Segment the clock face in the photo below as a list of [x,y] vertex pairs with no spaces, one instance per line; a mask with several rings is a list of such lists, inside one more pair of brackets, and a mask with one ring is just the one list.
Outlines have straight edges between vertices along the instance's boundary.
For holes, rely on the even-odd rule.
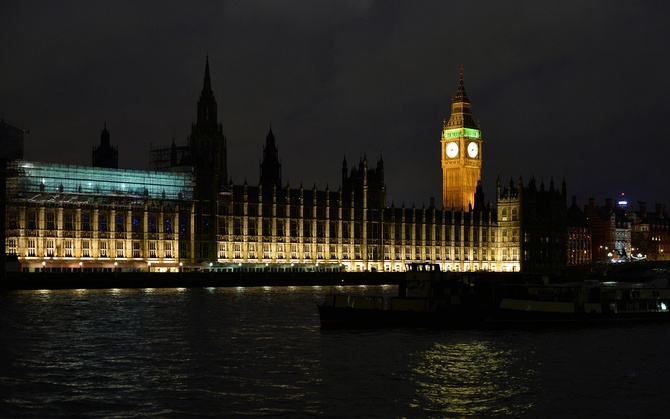
[[477,157],[478,153],[478,147],[477,143],[474,142],[470,142],[467,149],[469,157],[472,158],[473,158]]
[[457,156],[458,154],[458,148],[459,150],[458,144],[454,142],[451,142],[447,144],[446,149],[446,153],[449,158],[453,158]]

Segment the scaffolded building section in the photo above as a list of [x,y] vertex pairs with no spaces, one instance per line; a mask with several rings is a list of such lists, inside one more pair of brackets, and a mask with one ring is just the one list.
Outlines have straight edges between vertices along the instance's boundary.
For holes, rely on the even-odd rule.
[[70,165],[33,162],[19,160],[12,162],[18,175],[17,183],[19,195],[28,196],[33,193],[45,193],[104,198],[109,199],[117,198],[142,199],[193,200],[193,178],[190,174],[166,172],[157,172],[103,168],[98,168]]
[[19,255],[23,270],[45,269],[63,271],[86,270],[140,270],[153,265],[155,270],[178,270],[179,254],[186,258],[193,238],[192,228],[193,176],[188,173],[157,172],[76,166],[15,160],[11,162],[7,184],[7,253]]

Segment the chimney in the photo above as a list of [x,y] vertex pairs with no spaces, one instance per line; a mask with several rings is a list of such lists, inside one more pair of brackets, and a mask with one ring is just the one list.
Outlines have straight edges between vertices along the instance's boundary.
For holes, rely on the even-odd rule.
[[642,201],[639,201],[639,206],[641,215],[644,217],[646,215],[647,211],[647,203]]
[[605,202],[606,209],[608,212],[612,212],[613,206],[613,199],[609,198],[607,198]]

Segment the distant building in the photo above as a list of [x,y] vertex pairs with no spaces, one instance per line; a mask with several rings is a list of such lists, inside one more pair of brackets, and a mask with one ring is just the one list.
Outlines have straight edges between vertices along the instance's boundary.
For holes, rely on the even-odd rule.
[[670,243],[670,218],[662,205],[657,204],[654,212],[648,212],[646,202],[639,202],[639,210],[620,204],[615,207],[613,199],[605,199],[605,206],[597,206],[594,199],[590,199],[588,204],[584,208],[584,214],[588,219],[593,236],[592,244],[593,260],[597,262],[610,263],[644,260],[654,261],[665,260],[670,260],[668,253],[668,243]]
[[656,204],[654,212],[649,212],[647,206],[646,202],[639,202],[639,211],[632,211],[628,214],[632,224],[631,233],[631,256],[633,259],[644,258],[648,260],[670,260],[670,217],[662,204]]
[[[18,124],[11,123],[1,118],[0,124],[0,198],[3,202],[7,202],[7,187],[16,174],[12,167],[11,161],[23,158],[24,142],[24,134],[28,132],[27,129],[19,127]],[[9,270],[15,270],[15,267],[18,263],[18,257],[16,254],[16,249],[9,249],[7,246],[6,233],[6,228],[0,231],[0,273],[0,279]],[[3,204],[0,208],[0,219],[7,219],[7,205]]]
[[10,160],[17,159],[22,159],[24,154],[24,134],[28,132],[25,128],[18,127],[18,124],[11,123],[4,119],[0,119],[0,159]]
[[616,217],[614,211],[612,199],[606,199],[606,206],[597,206],[594,198],[590,198],[587,205],[584,208],[584,213],[591,227],[592,235],[592,253],[594,262],[607,262],[611,260],[610,255],[615,247],[615,239]]
[[592,253],[593,248],[592,243],[592,231],[588,220],[584,213],[577,204],[577,198],[573,196],[571,205],[567,210],[567,227],[566,250],[566,260],[568,266],[582,266],[591,264],[593,262]]
[[632,225],[629,213],[625,207],[616,206],[614,211],[615,215],[614,247],[610,260],[613,262],[623,262],[631,260],[632,242]]

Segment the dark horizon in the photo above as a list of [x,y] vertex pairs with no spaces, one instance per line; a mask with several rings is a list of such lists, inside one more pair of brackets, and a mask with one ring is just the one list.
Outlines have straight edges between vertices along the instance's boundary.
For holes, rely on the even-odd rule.
[[465,86],[483,136],[483,184],[486,201],[495,202],[495,178],[543,182],[567,183],[568,206],[574,194],[581,208],[593,196],[598,206],[625,193],[629,203],[670,204],[670,189],[662,187],[669,144],[660,138],[670,130],[667,73],[670,59],[660,51],[670,38],[668,5],[656,3],[571,2],[539,7],[530,2],[480,2],[477,6],[431,2],[281,2],[217,2],[189,5],[180,3],[102,4],[79,3],[57,4],[28,2],[3,4],[0,15],[6,61],[2,73],[0,117],[26,125],[25,159],[90,166],[92,148],[100,144],[100,132],[106,122],[113,146],[118,146],[120,168],[148,170],[149,146],[185,142],[196,115],[196,104],[202,85],[205,57],[209,56],[212,88],[218,103],[218,117],[228,141],[228,173],[236,184],[259,182],[259,163],[268,130],[271,124],[282,164],[283,183],[334,190],[341,182],[341,163],[345,155],[351,167],[366,155],[369,161],[384,157],[389,205],[428,205],[431,197],[441,200],[440,133],[458,85],[459,69],[463,65]]

